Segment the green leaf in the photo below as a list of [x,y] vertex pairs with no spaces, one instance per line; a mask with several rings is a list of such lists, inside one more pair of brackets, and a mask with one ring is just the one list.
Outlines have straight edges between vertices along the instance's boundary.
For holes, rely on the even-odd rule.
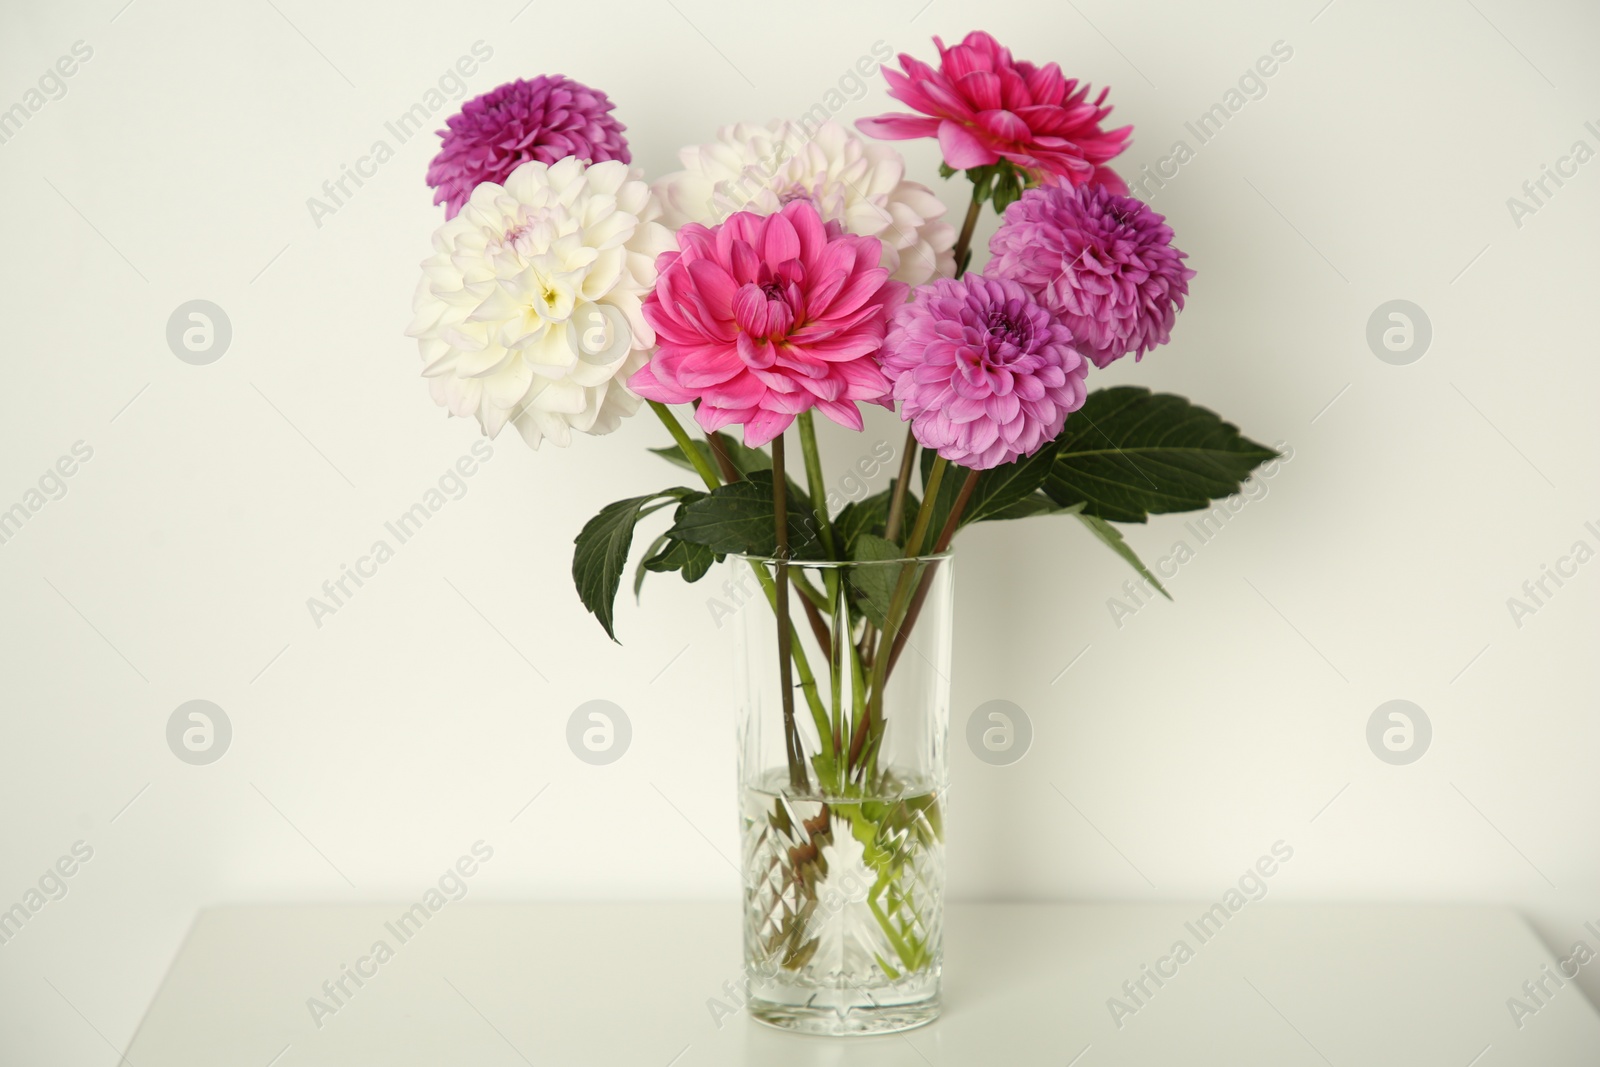
[[940,162],[938,170],[941,177],[947,179],[954,176],[958,171],[945,162]]
[[[960,520],[961,525],[985,520],[1032,495],[1042,486],[1052,470],[1055,448],[1051,441],[1030,456],[1021,457],[1015,461],[982,472]],[[960,478],[956,482],[959,491]]]
[[835,541],[841,556],[847,559],[853,558],[853,545],[860,536],[867,533],[882,534],[891,500],[891,491],[885,490],[861,500],[847,503],[833,519]]
[[668,546],[642,561],[643,568],[648,571],[657,572],[681,571],[685,582],[695,583],[708,572],[713,563],[720,558],[706,546],[669,538]]
[[671,539],[668,534],[664,533],[655,538],[646,550],[635,570],[635,576],[633,584],[633,592],[637,602],[640,597],[643,582],[648,572],[645,565],[647,561],[659,553]]
[[[1032,455],[982,472],[958,523],[958,530],[974,522],[997,518],[1022,517],[1005,512],[1037,492],[1050,474],[1055,456],[1055,442],[1048,442]],[[951,465],[941,480],[926,541],[930,548],[946,521],[968,473],[967,469]],[[924,450],[921,457],[923,482],[925,486],[935,455],[932,450]]]
[[[885,532],[888,514],[898,479],[891,479],[887,488],[869,497],[846,504],[833,521],[835,540],[842,558],[852,559],[854,541],[862,534],[874,534],[881,537]],[[907,522],[914,517],[919,506],[917,495],[908,490],[904,505]],[[902,525],[902,539],[905,524]]]
[[1081,512],[1084,506],[1082,502],[1065,507],[1058,505],[1041,491],[1037,491],[984,517],[988,521],[1028,518],[1043,515],[1076,513]]
[[[849,570],[850,590],[862,611],[872,623],[882,629],[885,625],[894,586],[902,568],[884,565]],[[902,547],[876,534],[864,533],[856,537],[852,559],[859,561],[885,561],[903,558]]]
[[[771,459],[764,450],[745,446],[724,433],[719,438],[730,461],[741,474],[747,476],[754,471],[771,469]],[[693,465],[678,446],[674,445],[664,448],[647,450],[684,469],[693,470]],[[720,470],[708,443],[701,439],[693,439],[693,444],[702,457],[716,470]]]
[[573,577],[580,599],[614,641],[614,603],[631,546],[635,525],[644,517],[674,502],[699,495],[693,490],[682,487],[611,503],[588,521],[574,540]]
[[641,558],[636,568],[633,589],[634,595],[638,600],[646,575],[651,572],[680,571],[684,580],[689,583],[695,583],[708,572],[712,564],[724,559],[704,546],[678,541],[672,538],[669,533],[663,533],[655,539]]
[[1115,526],[1101,518],[1079,513],[1077,517],[1100,541],[1109,547],[1121,557],[1139,574],[1167,599],[1172,599],[1158,579],[1143,563]]
[[1085,515],[1120,522],[1145,522],[1148,514],[1190,511],[1206,507],[1210,501],[1233,494],[1256,466],[1279,455],[1273,450],[1244,437],[1233,424],[1177,395],[1151,393],[1142,387],[1120,386],[1091,392],[1084,406],[1070,417],[1057,441],[1055,459],[1043,489],[1060,506],[1083,502]]
[[[723,555],[737,553],[770,557],[775,552],[776,544],[771,471],[754,471],[743,481],[726,485],[687,503],[680,510],[669,535],[678,540],[706,546],[715,553]],[[823,559],[819,534],[809,499],[790,481],[787,500],[789,548],[792,559]]]

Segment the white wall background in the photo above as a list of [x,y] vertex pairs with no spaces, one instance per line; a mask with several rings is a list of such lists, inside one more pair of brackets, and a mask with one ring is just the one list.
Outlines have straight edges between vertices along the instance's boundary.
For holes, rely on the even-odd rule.
[[[1172,346],[1096,376],[1189,395],[1294,457],[1170,585],[1175,596],[1115,625],[1106,607],[1127,574],[1071,520],[986,525],[960,541],[950,889],[961,898],[1212,899],[1277,838],[1295,846],[1273,898],[1509,901],[1563,948],[1600,914],[1600,728],[1594,715],[1600,563],[1589,563],[1519,629],[1505,601],[1599,522],[1593,345],[1600,162],[1591,162],[1518,227],[1505,202],[1580,139],[1600,150],[1593,6],[1484,0],[981,4],[942,0],[737,8],[701,0],[584,6],[502,0],[340,6],[296,0],[113,0],[22,6],[0,13],[0,109],[12,105],[78,40],[94,54],[0,151],[0,281],[7,338],[0,412],[0,507],[10,506],[80,439],[94,455],[0,552],[5,719],[0,759],[0,908],[15,902],[79,839],[95,856],[0,954],[0,1060],[108,1065],[132,1031],[197,908],[228,901],[411,898],[480,837],[496,850],[471,892],[495,898],[734,897],[736,844],[727,649],[704,604],[715,588],[653,578],[640,609],[623,597],[617,648],[583,611],[568,580],[572,535],[602,504],[677,480],[642,448],[667,441],[647,417],[610,436],[536,454],[507,436],[471,483],[338,614],[315,627],[305,602],[467,451],[476,431],[429,401],[405,327],[418,263],[440,218],[421,179],[437,139],[414,138],[320,228],[305,205],[479,39],[494,49],[469,92],[540,72],[565,72],[612,94],[639,164],[654,177],[720,123],[800,115],[878,41],[930,58],[929,36],[986,27],[1022,54],[1112,89],[1116,120],[1137,126],[1123,172],[1154,163],[1280,39],[1294,55],[1157,197],[1199,273]],[[999,697],[1025,708],[1037,733],[1028,757],[1007,768],[979,763],[958,736],[971,709]],[[579,763],[563,742],[568,714],[595,697],[618,702],[633,721],[632,748],[608,768]],[[1392,697],[1416,701],[1433,721],[1432,749],[1409,767],[1380,763],[1364,741],[1371,711]],[[1380,363],[1363,340],[1368,315],[1395,297],[1421,304],[1434,326],[1431,350],[1409,367]],[[180,363],[164,340],[172,309],[196,297],[217,302],[232,320],[232,347],[209,367]],[[166,747],[167,717],[196,697],[225,708],[235,735],[220,763],[189,767]],[[824,434],[834,470],[900,432],[885,414],[863,436]],[[1166,516],[1129,535],[1149,560],[1184,536],[1183,518]],[[938,186],[934,145],[904,144],[913,169]],[[892,109],[878,78],[844,119]]]

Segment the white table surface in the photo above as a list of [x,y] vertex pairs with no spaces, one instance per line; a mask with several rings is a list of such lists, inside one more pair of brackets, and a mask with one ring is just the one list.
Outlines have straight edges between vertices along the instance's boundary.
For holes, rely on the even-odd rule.
[[[1518,1029],[1505,1002],[1556,960],[1515,913],[1491,907],[1250,904],[1204,945],[1185,926],[1205,905],[952,905],[948,918],[944,1018],[903,1035],[863,1039],[798,1038],[753,1023],[741,1013],[715,1022],[708,1000],[732,1001],[723,986],[740,974],[737,904],[449,904],[403,945],[386,927],[405,906],[241,906],[201,912],[126,1055],[133,1067],[474,1067],[623,1064],[650,1067],[717,1065],[1126,1065],[1498,1067],[1600,1065],[1600,1018],[1575,985],[1565,985]],[[1181,938],[1196,952],[1119,1030],[1106,1001]],[[396,951],[386,963],[318,1027],[306,1002],[382,938]]]

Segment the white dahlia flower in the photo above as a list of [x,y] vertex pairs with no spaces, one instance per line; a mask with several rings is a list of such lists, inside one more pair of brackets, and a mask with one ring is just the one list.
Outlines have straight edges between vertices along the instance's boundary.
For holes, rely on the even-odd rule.
[[659,222],[661,206],[647,185],[618,160],[587,165],[575,157],[547,165],[533,160],[518,167],[502,184],[479,184],[463,209],[433,234],[434,253],[424,261],[408,335],[416,337],[433,399],[455,416],[476,418],[485,434],[494,438],[509,421],[535,449],[546,438],[563,447],[570,443],[572,430],[599,435],[615,430],[642,402],[623,383],[645,363],[655,335],[641,313],[641,300],[655,284],[655,256],[674,247],[672,233]]
[[811,137],[799,124],[780,120],[764,126],[741,124],[721,128],[715,143],[682,149],[679,157],[685,169],[662,178],[654,187],[663,204],[665,224],[675,229],[690,221],[711,227],[739,210],[771,215],[793,199],[810,199],[825,221],[838,221],[847,232],[879,238],[883,246],[882,263],[896,280],[916,285],[953,274],[954,227],[941,219],[947,208],[927,187],[904,179],[904,160],[892,147],[863,139],[835,121],[824,122]]

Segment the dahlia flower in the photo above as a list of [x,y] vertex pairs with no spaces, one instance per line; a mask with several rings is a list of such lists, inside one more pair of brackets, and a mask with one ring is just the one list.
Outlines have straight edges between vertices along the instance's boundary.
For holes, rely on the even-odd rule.
[[946,48],[938,37],[933,38],[941,57],[938,71],[905,53],[898,56],[904,73],[884,67],[891,95],[922,114],[893,113],[856,122],[861,131],[887,140],[937,136],[945,162],[952,168],[965,169],[991,165],[1004,158],[1043,181],[1055,176],[1075,186],[1095,182],[1125,193],[1126,185],[1105,164],[1128,147],[1132,126],[1106,131],[1100,125],[1112,109],[1102,106],[1108,90],[1088,102],[1089,86],[1064,78],[1055,62],[1042,67],[1015,59],[987,32],[973,31],[959,44]]
[[443,145],[427,171],[426,182],[436,189],[434,204],[445,203],[447,218],[454,218],[481,182],[504,183],[520,165],[533,159],[548,165],[573,155],[586,162],[632,161],[623,134],[625,127],[610,114],[614,106],[605,94],[560,75],[542,75],[530,81],[517,78],[467,102],[458,113],[447,119],[447,129],[439,131]]
[[992,258],[987,270],[994,276],[1012,279],[1034,292],[1069,329],[1079,349],[1101,368],[1131,352],[1141,359],[1144,352],[1168,341],[1177,310],[1182,310],[1193,271],[1182,264],[1187,255],[1172,246],[1173,233],[1162,217],[1141,201],[1094,187],[1075,189],[1056,186],[1030,190],[1006,209],[1001,226],[990,242]]
[[663,178],[655,186],[664,208],[663,223],[673,228],[692,222],[711,227],[738,210],[770,215],[795,199],[809,199],[826,222],[839,222],[847,232],[879,238],[883,246],[883,265],[894,279],[914,285],[953,273],[955,230],[942,218],[947,208],[926,186],[905,179],[905,164],[899,153],[887,146],[866,141],[835,121],[824,122],[809,136],[805,127],[786,121],[775,121],[764,127],[744,124],[722,127],[715,143],[685,148],[679,153],[684,169]]
[[628,382],[639,395],[663,403],[698,402],[695,419],[707,432],[742,423],[746,446],[759,447],[780,435],[800,413],[813,409],[855,430],[864,428],[857,401],[887,403],[890,384],[877,361],[892,310],[903,302],[909,287],[889,279],[878,238],[843,233],[838,223],[825,223],[810,200],[795,200],[771,216],[741,211],[713,229],[691,222],[677,232],[681,252],[667,252],[658,263],[659,275],[643,306],[644,317],[654,328],[659,351]]
[[917,290],[912,301],[896,311],[883,351],[883,368],[894,381],[893,395],[918,442],[953,463],[971,469],[986,470],[1032,453],[1059,433],[1068,414],[1084,405],[1087,363],[1073,345],[1070,333],[1025,289],[1014,281],[969,274],[958,280],[940,279]]
[[491,438],[511,421],[532,448],[547,438],[565,447],[571,430],[600,435],[614,430],[641,402],[624,387],[625,377],[643,366],[655,337],[641,310],[641,300],[656,280],[655,258],[672,247],[671,233],[657,221],[661,209],[647,185],[618,160],[589,165],[573,156],[549,166],[535,160],[522,165],[502,184],[480,183],[461,212],[438,228],[414,300],[415,317],[407,333],[417,339],[433,399],[455,416],[473,416]]

